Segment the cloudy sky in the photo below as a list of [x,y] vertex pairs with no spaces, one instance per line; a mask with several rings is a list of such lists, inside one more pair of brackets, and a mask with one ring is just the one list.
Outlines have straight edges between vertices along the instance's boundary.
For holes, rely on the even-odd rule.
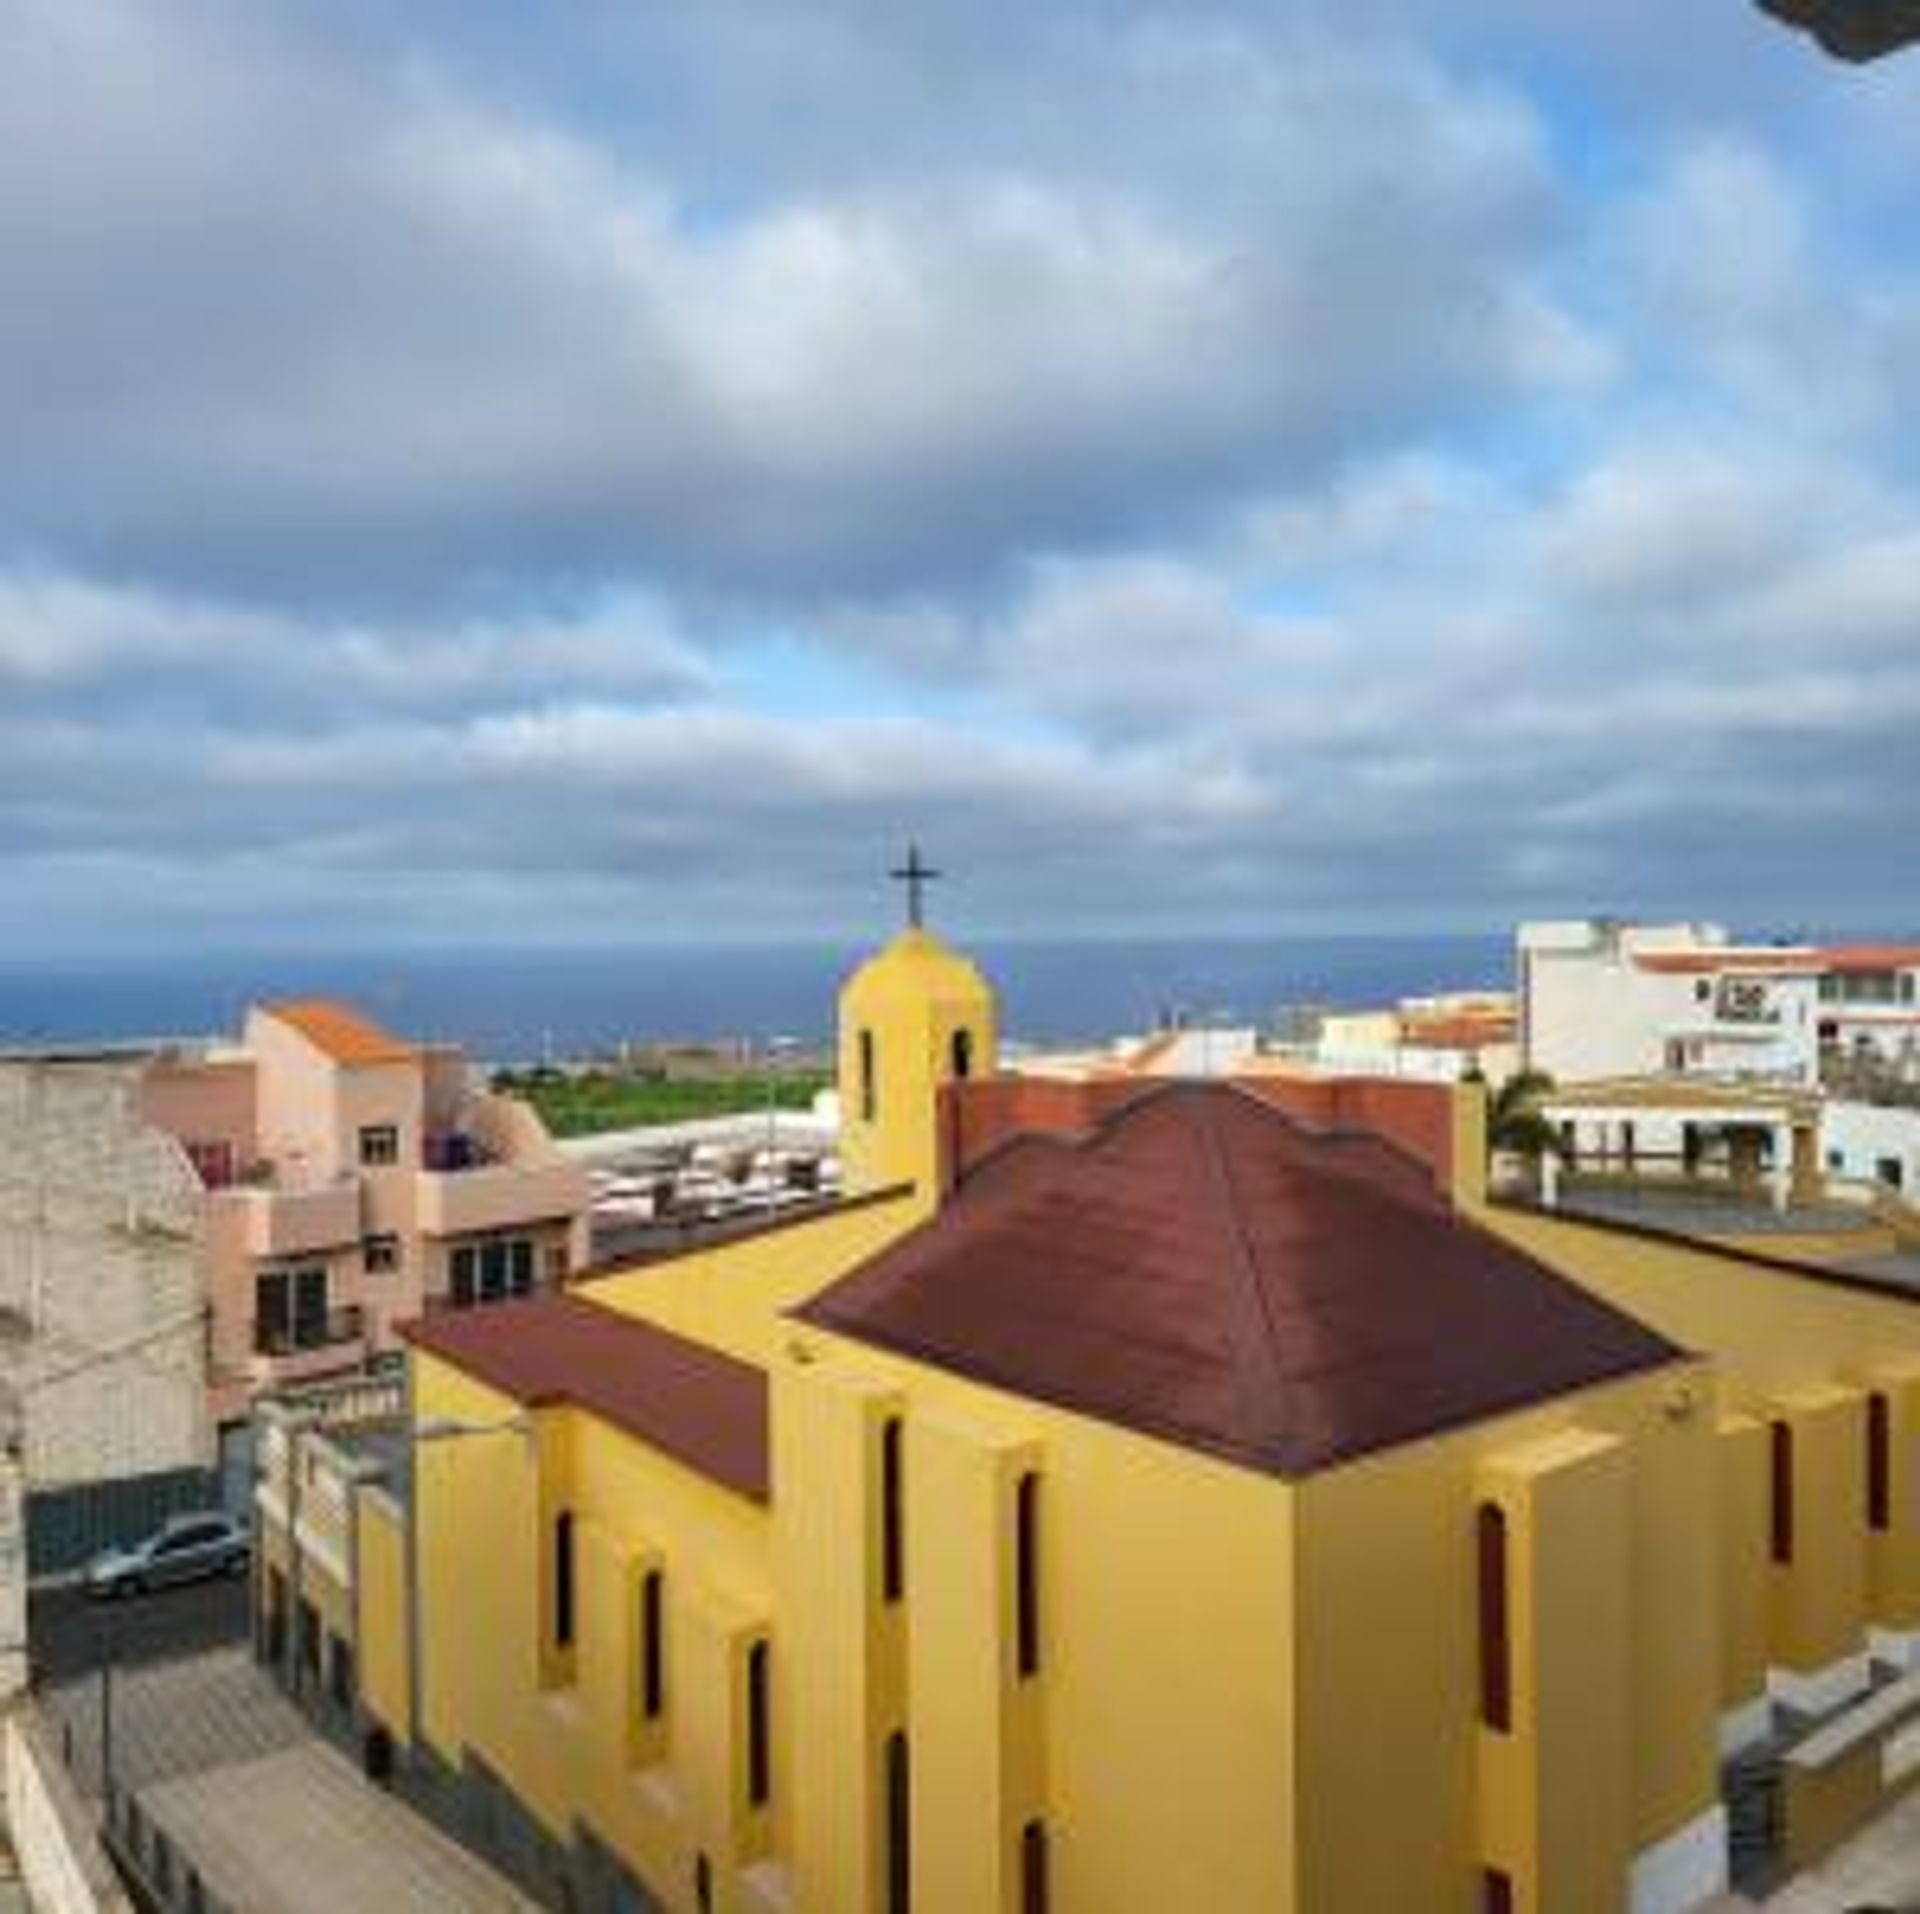
[[15,955],[99,947],[787,936],[872,922],[889,853],[915,833],[956,873],[948,915],[992,931],[1453,928],[1591,908],[1894,927],[1920,918],[1920,225],[1920,60],[1837,68],[1736,0],[1046,0],[553,0],[0,0],[0,940]]

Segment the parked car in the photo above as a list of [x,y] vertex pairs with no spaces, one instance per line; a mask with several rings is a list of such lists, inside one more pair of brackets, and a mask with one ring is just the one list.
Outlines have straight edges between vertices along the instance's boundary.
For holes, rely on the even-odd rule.
[[237,1576],[248,1571],[252,1541],[246,1523],[223,1511],[199,1511],[172,1516],[152,1535],[128,1547],[105,1550],[91,1559],[86,1570],[86,1592],[95,1597],[119,1596],[224,1574]]

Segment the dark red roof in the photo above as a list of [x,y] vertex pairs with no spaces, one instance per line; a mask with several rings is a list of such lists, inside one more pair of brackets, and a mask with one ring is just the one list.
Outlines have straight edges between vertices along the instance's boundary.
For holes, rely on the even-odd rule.
[[1140,1099],[1078,1137],[1021,1137],[981,1163],[937,1216],[800,1309],[801,1319],[1019,1393],[1289,1477],[1681,1358],[1683,1352],[1636,1321],[1453,1214],[1423,1169],[1375,1135],[1316,1131],[1232,1085],[1178,1085]]
[[412,1345],[457,1367],[477,1380],[527,1405],[570,1403],[647,1442],[678,1461],[745,1496],[765,1501],[769,1491],[767,1386],[761,1370],[635,1318],[575,1297],[557,1295],[443,1313],[403,1326]]

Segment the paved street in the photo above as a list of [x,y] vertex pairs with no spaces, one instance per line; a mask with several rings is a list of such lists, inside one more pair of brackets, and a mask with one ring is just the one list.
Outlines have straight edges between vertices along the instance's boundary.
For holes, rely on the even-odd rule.
[[245,1579],[219,1578],[110,1602],[90,1600],[78,1589],[35,1594],[29,1607],[29,1639],[35,1668],[42,1683],[63,1684],[92,1671],[104,1656],[111,1635],[113,1659],[118,1666],[137,1666],[199,1653],[246,1640],[249,1625],[248,1584]]

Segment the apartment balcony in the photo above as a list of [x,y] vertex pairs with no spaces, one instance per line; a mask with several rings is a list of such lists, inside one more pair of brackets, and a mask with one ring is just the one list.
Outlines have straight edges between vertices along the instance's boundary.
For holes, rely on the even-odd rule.
[[315,1350],[332,1349],[361,1341],[364,1333],[363,1312],[358,1306],[342,1306],[289,1322],[255,1322],[254,1354],[274,1358],[293,1356]]
[[330,1308],[327,1312],[293,1322],[256,1322],[248,1380],[253,1388],[280,1388],[335,1374],[365,1362],[368,1352],[363,1311],[356,1306]]
[[591,1196],[585,1171],[565,1162],[529,1166],[498,1164],[420,1172],[416,1188],[416,1225],[423,1234],[441,1239],[500,1230],[585,1213]]
[[347,1180],[312,1188],[236,1187],[217,1192],[215,1201],[239,1207],[243,1220],[241,1240],[246,1253],[254,1258],[277,1259],[323,1251],[358,1242],[362,1234],[362,1197],[358,1181]]

